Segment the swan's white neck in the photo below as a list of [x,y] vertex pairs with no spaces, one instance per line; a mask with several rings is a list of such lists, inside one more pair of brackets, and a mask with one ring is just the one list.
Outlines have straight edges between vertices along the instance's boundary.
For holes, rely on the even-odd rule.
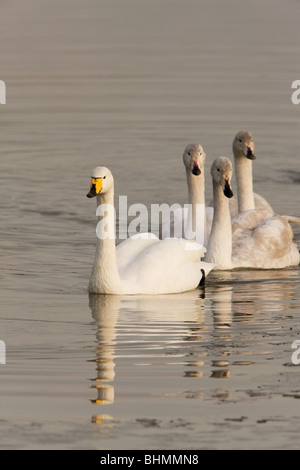
[[[96,293],[117,294],[121,293],[121,284],[118,270],[116,253],[115,238],[110,235],[114,232],[115,217],[114,212],[114,192],[112,187],[107,193],[97,195],[97,215],[100,209],[107,207],[109,209],[102,214],[105,217],[99,217],[99,221],[97,227],[97,244],[95,257],[89,284],[89,293]],[[110,236],[107,235],[109,231]]]
[[222,187],[214,181],[213,182],[214,212],[212,228],[205,257],[205,261],[213,263],[217,263],[216,269],[230,269],[232,266],[232,231],[231,218],[229,204],[229,200],[223,193]]
[[[190,234],[197,232],[199,232],[199,229],[203,231],[203,236],[205,233],[205,203],[204,180],[204,169],[202,169],[200,175],[193,175],[189,169],[186,169],[188,189],[189,201],[189,206],[186,232],[187,238],[191,238]],[[197,239],[198,242],[205,244],[204,235],[202,240]]]
[[238,206],[239,212],[255,209],[254,196],[253,192],[252,169],[252,161],[243,156],[234,155],[237,187]]

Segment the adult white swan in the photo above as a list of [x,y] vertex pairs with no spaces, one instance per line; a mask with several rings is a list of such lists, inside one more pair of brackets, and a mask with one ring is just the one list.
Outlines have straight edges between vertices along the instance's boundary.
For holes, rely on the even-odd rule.
[[87,197],[97,197],[97,215],[102,217],[97,226],[97,233],[98,237],[95,258],[88,289],[90,293],[117,294],[163,294],[183,292],[197,288],[215,265],[210,263],[205,263],[200,260],[207,250],[196,242],[173,238],[160,240],[152,234],[144,234],[144,236],[132,237],[122,242],[116,247],[114,233],[115,216],[114,211],[114,179],[109,169],[104,167],[98,167],[93,170],[91,187]]
[[186,146],[182,156],[185,169],[188,189],[188,206],[177,208],[174,212],[172,218],[172,212],[170,219],[162,222],[162,238],[166,238],[172,236],[181,236],[187,239],[191,239],[195,238],[198,242],[206,244],[209,234],[211,226],[213,212],[211,207],[205,208],[205,181],[204,168],[206,159],[206,155],[202,146],[198,143],[191,143]]
[[297,246],[293,241],[293,232],[286,217],[270,214],[268,210],[249,210],[237,215],[232,222],[228,198],[232,196],[231,180],[232,172],[232,165],[229,159],[225,157],[217,157],[211,167],[211,173],[213,184],[214,206],[214,213],[212,229],[205,257],[205,261],[218,264],[217,269],[250,268],[275,269],[299,265],[300,255]]

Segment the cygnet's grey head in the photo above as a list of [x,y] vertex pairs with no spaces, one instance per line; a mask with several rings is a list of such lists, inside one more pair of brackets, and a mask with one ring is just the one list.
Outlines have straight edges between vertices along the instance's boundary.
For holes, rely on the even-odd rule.
[[197,176],[201,174],[204,170],[206,155],[201,145],[197,143],[192,144],[188,144],[185,149],[183,155],[183,161],[187,171],[190,171],[193,175]]
[[251,133],[247,131],[241,131],[236,134],[236,135],[233,141],[232,147],[233,149],[233,153],[235,157],[245,157],[251,160],[253,160],[257,158],[254,154],[254,142],[253,137]]
[[232,162],[226,157],[222,156],[217,158],[216,158],[212,164],[211,169],[211,174],[213,181],[221,186],[224,194],[227,198],[231,198],[233,195],[231,184],[232,172]]

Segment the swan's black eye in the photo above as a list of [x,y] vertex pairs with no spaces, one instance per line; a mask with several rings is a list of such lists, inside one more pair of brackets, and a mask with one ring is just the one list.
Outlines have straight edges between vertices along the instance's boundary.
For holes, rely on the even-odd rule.
[[106,176],[104,176],[103,179],[106,179]]

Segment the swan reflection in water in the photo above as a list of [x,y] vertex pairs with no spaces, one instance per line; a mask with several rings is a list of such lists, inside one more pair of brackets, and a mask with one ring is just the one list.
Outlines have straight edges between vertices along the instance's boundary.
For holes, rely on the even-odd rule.
[[[118,318],[120,303],[120,297],[112,295],[103,295],[89,294],[89,305],[94,319],[97,326],[95,351],[96,377],[92,379],[93,383],[92,388],[97,391],[97,397],[90,401],[94,404],[109,405],[114,402],[114,388],[113,383],[115,375],[115,365],[114,360],[116,337],[116,326]],[[92,417],[92,421],[100,423],[103,417],[96,415]]]
[[[138,344],[138,356],[130,350],[129,354],[142,360],[147,356],[156,357],[157,351],[166,349],[170,351],[177,348],[178,341],[191,340],[194,336],[198,339],[202,324],[204,329],[204,302],[201,289],[182,294],[151,296],[126,296],[89,294],[89,306],[94,320],[97,327],[95,353],[96,377],[92,379],[92,388],[97,391],[97,396],[90,401],[96,405],[112,405],[114,401],[115,355],[122,356],[125,352],[128,357],[128,348],[135,348]],[[103,415],[93,415],[92,421],[98,423],[102,422]],[[166,358],[169,352],[164,352]],[[120,332],[117,340],[117,331]],[[173,328],[175,324],[175,332]]]
[[[181,372],[178,377],[195,379],[196,390],[189,390],[184,393],[187,398],[201,398],[204,392],[215,398],[228,398],[231,394],[229,387],[218,389],[206,380],[204,387],[208,387],[205,392],[197,378],[230,379],[236,366],[250,366],[256,363],[257,354],[265,354],[264,333],[278,327],[278,316],[287,314],[293,307],[296,286],[300,276],[299,269],[262,271],[250,270],[214,273],[203,289],[180,294],[153,296],[139,296],[89,295],[89,305],[97,327],[96,334],[95,357],[96,376],[93,380],[92,388],[97,392],[97,396],[91,402],[97,405],[112,405],[114,401],[115,357],[126,357],[133,368],[142,367],[145,373],[145,367],[159,362],[168,371],[172,365],[181,366]],[[101,423],[102,413],[93,417],[93,421]],[[137,372],[135,380],[139,380]],[[166,391],[162,387],[162,394]]]
[[[212,333],[213,341],[214,358],[212,362],[212,369],[211,377],[218,378],[230,377],[232,366],[247,366],[255,364],[253,358],[259,354],[260,342],[265,342],[265,336],[271,333],[274,328],[278,330],[278,317],[287,315],[289,311],[293,309],[293,303],[295,299],[295,280],[300,280],[300,274],[298,268],[275,270],[239,270],[213,274],[206,289],[206,297],[211,299],[210,307],[214,324]],[[253,328],[262,332],[253,345]],[[238,345],[241,345],[243,360],[239,356]]]

